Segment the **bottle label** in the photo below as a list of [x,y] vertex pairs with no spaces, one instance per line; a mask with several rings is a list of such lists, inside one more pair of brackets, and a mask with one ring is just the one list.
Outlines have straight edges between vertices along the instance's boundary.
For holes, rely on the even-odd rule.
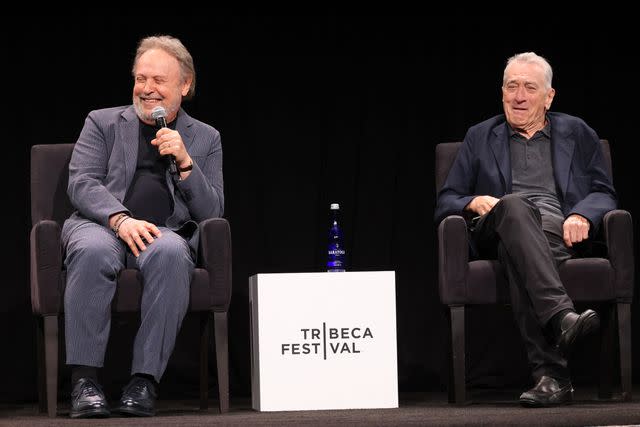
[[332,212],[333,217],[329,231],[329,238],[327,252],[327,264],[326,262],[327,271],[334,272],[344,272],[346,264],[345,262],[346,254],[343,244],[343,237],[342,232],[338,223],[338,213],[337,210]]
[[330,272],[344,272],[345,270],[344,264],[342,260],[333,258],[334,259],[330,259],[327,263],[327,271]]

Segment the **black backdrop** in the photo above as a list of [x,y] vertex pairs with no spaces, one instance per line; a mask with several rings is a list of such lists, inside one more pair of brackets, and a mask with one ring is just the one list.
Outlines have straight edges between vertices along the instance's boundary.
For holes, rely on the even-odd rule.
[[[231,398],[250,394],[248,306],[248,276],[261,272],[322,272],[330,202],[341,203],[350,270],[396,270],[399,391],[444,390],[446,383],[445,318],[437,294],[435,247],[433,153],[437,142],[461,140],[469,126],[501,112],[500,87],[505,58],[530,49],[548,58],[554,68],[555,110],[580,116],[613,145],[614,180],[623,207],[640,217],[634,178],[637,68],[630,66],[632,29],[623,17],[591,19],[447,16],[254,16],[215,14],[167,18],[95,16],[81,19],[14,16],[18,31],[2,30],[7,48],[2,73],[6,99],[2,142],[6,200],[2,218],[5,247],[0,290],[0,399],[4,401],[35,401],[35,348],[28,283],[29,183],[29,150],[33,144],[74,142],[89,110],[130,103],[132,82],[130,71],[136,43],[143,36],[167,32],[180,38],[194,55],[197,72],[196,98],[183,106],[191,115],[218,128],[223,136],[226,215],[231,224],[233,239],[233,294],[230,315]],[[530,377],[508,308],[496,307],[472,310],[469,317],[469,380],[476,386],[525,386]],[[162,386],[163,396],[194,396],[198,393],[194,321],[186,319]],[[116,319],[105,371],[109,388],[118,389],[127,378],[132,327],[125,319]],[[593,356],[572,360],[576,382],[593,383]],[[61,390],[68,393],[68,381],[62,381]],[[636,338],[640,325],[635,320],[633,333]]]

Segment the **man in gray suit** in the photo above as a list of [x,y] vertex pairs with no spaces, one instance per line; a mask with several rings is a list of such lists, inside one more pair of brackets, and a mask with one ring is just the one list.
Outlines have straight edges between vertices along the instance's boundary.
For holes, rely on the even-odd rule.
[[[88,116],[75,147],[70,164],[68,194],[77,211],[65,222],[62,232],[67,273],[65,300],[66,344],[67,362],[72,368],[72,389],[71,418],[110,416],[109,406],[97,378],[97,369],[103,365],[110,327],[110,307],[116,286],[117,272],[128,266],[138,268],[143,278],[141,321],[133,346],[132,375],[115,410],[124,414],[150,416],[155,414],[156,389],[165,369],[188,305],[190,284],[198,242],[197,222],[222,215],[224,202],[220,135],[216,129],[192,118],[181,107],[182,100],[193,96],[195,85],[195,71],[191,55],[178,39],[168,36],[143,38],[139,43],[133,67],[133,105],[92,111]],[[166,118],[166,127],[155,126],[158,109]]]

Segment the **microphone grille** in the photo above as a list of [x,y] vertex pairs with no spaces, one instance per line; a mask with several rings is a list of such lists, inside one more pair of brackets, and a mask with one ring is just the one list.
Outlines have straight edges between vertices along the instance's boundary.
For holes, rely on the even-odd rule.
[[161,117],[166,117],[166,112],[165,108],[161,106],[158,106],[152,109],[151,115],[153,119],[157,119]]

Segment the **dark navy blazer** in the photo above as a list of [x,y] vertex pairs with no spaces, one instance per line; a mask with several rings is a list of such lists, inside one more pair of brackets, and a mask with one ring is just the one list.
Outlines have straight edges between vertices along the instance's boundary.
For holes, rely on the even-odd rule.
[[[616,208],[617,202],[615,191],[607,170],[597,134],[582,119],[562,113],[547,112],[547,117],[550,122],[553,169],[557,193],[565,217],[575,213],[587,218],[591,223],[591,231],[596,232],[605,213]],[[511,192],[512,181],[509,142],[509,128],[504,115],[499,115],[469,128],[467,133],[442,189],[440,190],[434,217],[437,224],[448,215],[461,214],[465,206],[476,196],[487,195],[499,198]]]

